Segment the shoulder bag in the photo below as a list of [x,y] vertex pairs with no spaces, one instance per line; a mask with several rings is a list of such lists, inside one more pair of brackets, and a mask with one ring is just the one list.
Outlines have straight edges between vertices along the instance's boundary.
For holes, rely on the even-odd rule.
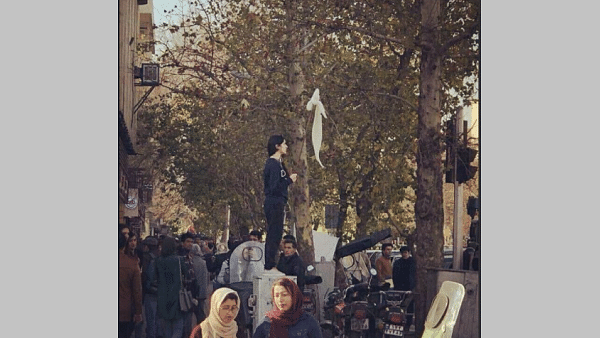
[[191,291],[188,290],[184,287],[183,282],[183,276],[181,268],[181,259],[178,259],[180,272],[180,284],[179,296],[180,310],[183,312],[187,312],[192,310],[194,305],[194,300]]

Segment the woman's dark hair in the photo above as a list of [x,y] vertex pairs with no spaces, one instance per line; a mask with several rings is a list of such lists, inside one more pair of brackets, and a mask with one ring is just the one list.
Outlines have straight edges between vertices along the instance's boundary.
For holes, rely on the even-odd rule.
[[295,240],[289,239],[284,239],[283,242],[285,244],[292,244],[292,246],[293,248],[297,248],[297,242]]
[[129,237],[127,239],[127,243],[125,251],[125,253],[131,256],[135,256],[135,250],[137,249],[137,245],[136,244],[136,249],[131,250],[129,246],[130,242],[134,239],[137,239],[138,244],[140,244],[140,242],[138,236],[135,232],[131,232],[129,235]]
[[285,140],[283,136],[281,135],[272,135],[269,139],[267,144],[268,156],[271,156],[277,152],[277,145],[281,145]]
[[383,252],[388,246],[393,247],[392,243],[383,243],[381,249]]
[[130,229],[129,230],[130,234],[131,232],[131,228],[127,225],[123,224],[119,224],[118,226],[118,230],[120,234],[124,228]]
[[289,239],[295,241],[296,241],[296,239],[294,235],[288,234],[286,235],[285,235],[281,238],[285,240],[285,239]]
[[180,237],[180,240],[183,244],[187,238],[191,238],[193,240],[195,237],[195,235],[189,232],[185,232],[187,233],[183,233]]
[[224,298],[222,302],[225,302],[227,300],[232,300],[236,301],[236,305],[238,301],[238,298],[236,294],[232,292],[232,293],[227,294]]
[[168,256],[175,254],[176,250],[177,244],[174,238],[170,236],[166,236],[162,241],[162,245],[161,256],[167,257]]

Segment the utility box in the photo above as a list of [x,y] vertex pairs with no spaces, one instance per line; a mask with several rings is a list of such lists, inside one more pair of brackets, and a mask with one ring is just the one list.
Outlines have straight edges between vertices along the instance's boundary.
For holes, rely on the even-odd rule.
[[273,304],[271,294],[271,287],[276,280],[282,277],[287,277],[297,283],[297,276],[287,276],[280,272],[267,272],[260,275],[255,275],[253,278],[253,288],[252,303],[254,303],[253,308],[253,335],[257,327],[263,319],[265,315],[265,313],[273,309]]
[[465,289],[465,293],[452,335],[453,338],[466,337],[480,337],[480,319],[479,315],[480,303],[479,271],[439,269],[427,269],[428,278],[427,293],[427,305],[431,306],[433,299],[440,289],[443,282],[448,281],[456,282],[462,284]]

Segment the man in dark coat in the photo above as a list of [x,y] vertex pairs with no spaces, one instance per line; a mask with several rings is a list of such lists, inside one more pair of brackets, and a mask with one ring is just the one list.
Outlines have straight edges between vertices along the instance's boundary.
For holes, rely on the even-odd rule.
[[[395,290],[408,291],[413,291],[416,285],[416,266],[415,259],[410,254],[410,250],[406,245],[400,248],[401,258],[395,260],[393,264],[393,282]],[[405,331],[409,328],[412,323],[413,315],[407,315],[407,320],[405,324]],[[411,302],[407,309],[409,313],[414,311],[414,302]]]
[[182,283],[182,276],[186,276],[186,270],[182,267],[184,266],[183,257],[177,256],[176,251],[177,244],[175,238],[168,236],[163,239],[162,245],[161,256],[156,259],[157,298],[157,317],[161,320],[163,332],[165,333],[165,338],[178,337],[182,337],[183,333],[183,315],[179,303],[179,293]]
[[414,290],[416,283],[415,277],[416,275],[416,266],[415,259],[410,255],[410,251],[407,246],[403,246],[400,250],[401,254],[401,257],[395,260],[393,264],[393,281],[395,290],[410,291]]
[[[194,298],[196,298],[197,294],[196,290],[198,289],[193,260],[193,256],[191,252],[192,246],[194,243],[194,239],[195,235],[187,231],[186,233],[182,234],[180,238],[181,245],[180,246],[178,255],[184,257],[182,268],[188,273],[182,283],[186,289],[191,291]],[[188,311],[183,313],[183,337],[189,337],[192,330],[192,316],[195,311]]]
[[144,239],[143,244],[148,247],[148,251],[145,250],[142,261],[142,278],[144,310],[146,329],[146,338],[157,338],[157,325],[158,321],[156,317],[157,305],[157,285],[155,275],[155,260],[159,255],[159,246],[158,239],[149,236]]
[[297,249],[297,244],[295,240],[289,239],[283,239],[283,254],[281,255],[276,267],[279,271],[289,276],[297,276],[297,284],[300,289],[303,290],[305,283],[305,270],[306,268],[301,258],[298,254]]

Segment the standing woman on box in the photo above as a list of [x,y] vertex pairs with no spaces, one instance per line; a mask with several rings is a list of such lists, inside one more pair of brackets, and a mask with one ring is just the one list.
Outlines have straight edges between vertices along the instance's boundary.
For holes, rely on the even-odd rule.
[[297,173],[290,174],[282,162],[283,158],[287,153],[288,146],[282,135],[272,135],[268,141],[267,148],[269,157],[266,162],[263,173],[265,199],[264,206],[264,210],[267,222],[267,234],[265,244],[265,263],[264,267],[265,271],[275,270],[276,262],[275,261],[283,234],[284,211],[284,207],[287,203],[288,195],[288,186],[297,180]]

